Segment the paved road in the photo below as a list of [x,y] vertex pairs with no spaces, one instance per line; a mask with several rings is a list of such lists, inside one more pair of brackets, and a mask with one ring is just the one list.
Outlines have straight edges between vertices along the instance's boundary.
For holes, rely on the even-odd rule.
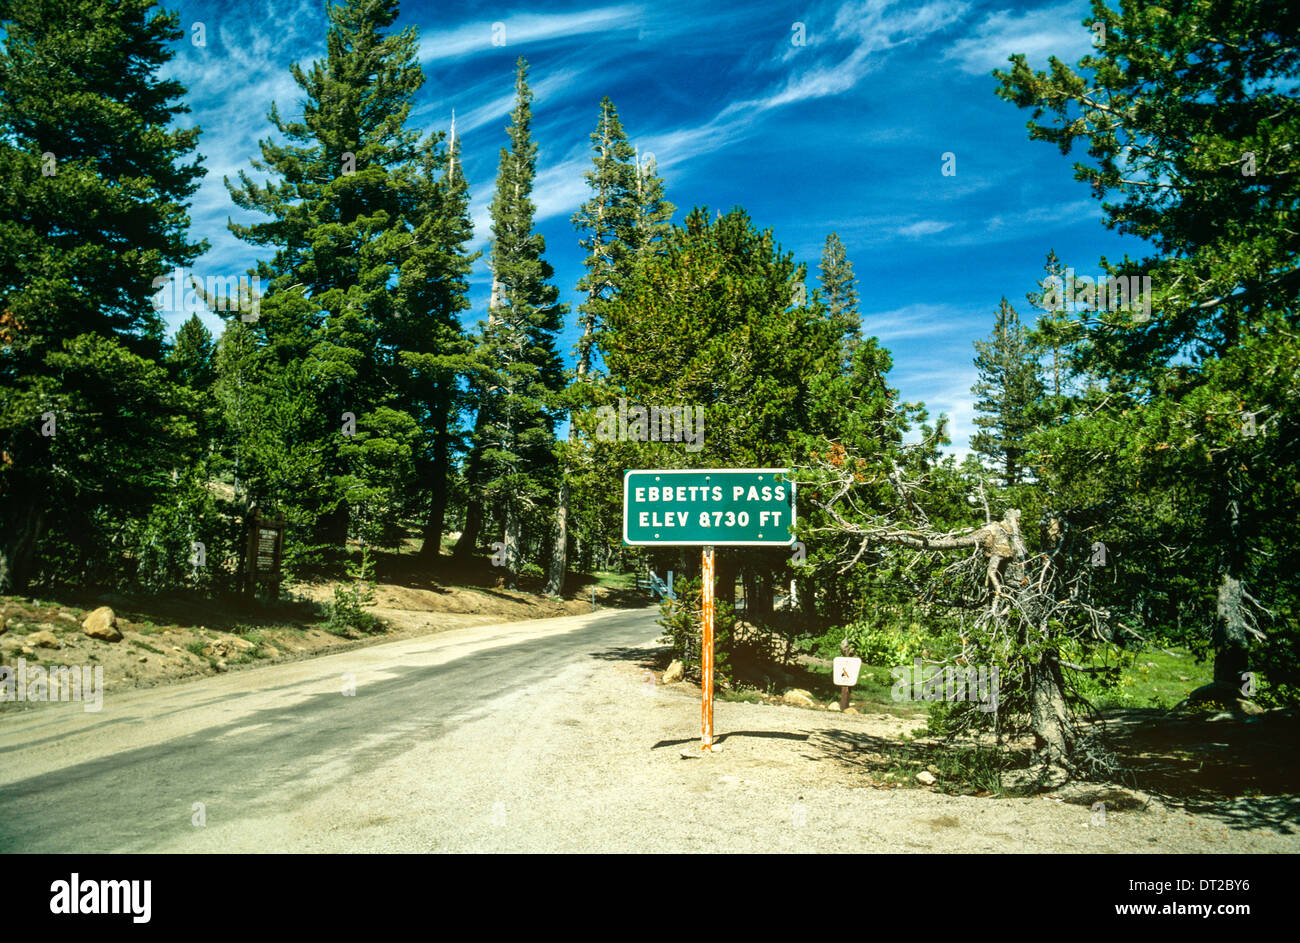
[[[298,663],[262,667],[178,685],[106,696],[101,713],[86,713],[76,704],[50,704],[0,715],[0,851],[103,852],[302,848],[341,822],[283,825],[327,799],[331,817],[347,818],[350,810],[339,806],[340,798],[380,768],[397,769],[412,748],[435,746],[468,724],[491,721],[484,729],[514,730],[533,693],[594,669],[613,652],[652,647],[658,632],[653,608],[477,627],[359,649]],[[420,777],[426,786],[439,772],[426,766]],[[386,788],[369,782],[361,789],[370,797]],[[453,774],[454,756],[437,765]],[[196,826],[200,802],[204,827]],[[342,693],[354,680],[355,695]]]
[[871,789],[866,772],[872,755],[889,756],[910,723],[893,715],[855,715],[737,702],[718,702],[715,718],[723,752],[705,758],[698,753],[699,690],[690,685],[655,685],[638,666],[659,636],[650,609],[467,628],[150,690],[108,691],[101,714],[65,702],[0,714],[0,851],[119,852],[732,851],[1017,852],[1298,851],[1292,800],[1254,799],[1205,813],[1153,804],[1144,810],[1108,803],[1104,827],[1093,827],[1092,797],[983,799],[911,789]]

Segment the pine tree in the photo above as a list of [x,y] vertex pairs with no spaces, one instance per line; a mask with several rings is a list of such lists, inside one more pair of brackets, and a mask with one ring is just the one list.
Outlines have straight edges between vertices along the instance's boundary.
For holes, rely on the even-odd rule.
[[[603,322],[602,311],[627,279],[629,269],[635,258],[634,218],[638,176],[634,149],[628,142],[612,102],[607,96],[601,101],[598,127],[591,135],[593,168],[584,175],[593,194],[573,217],[574,225],[588,234],[579,243],[586,250],[585,273],[576,287],[587,295],[578,312],[582,331],[577,347],[577,362],[567,398],[571,409],[586,397],[599,330]],[[552,595],[561,594],[567,569],[569,532],[568,519],[574,454],[577,448],[578,423],[571,418],[557,502],[555,526],[545,591]]]
[[179,382],[196,391],[207,391],[215,378],[215,347],[211,333],[203,324],[198,315],[194,313],[178,330],[174,344],[167,357]]
[[[269,119],[288,144],[264,140],[253,168],[281,178],[262,186],[241,172],[238,186],[227,184],[237,205],[271,216],[271,222],[230,226],[235,234],[252,243],[277,247],[273,259],[258,270],[270,284],[257,325],[271,363],[305,365],[292,373],[315,387],[315,410],[292,436],[306,436],[323,457],[323,475],[293,496],[298,518],[315,540],[341,550],[350,531],[391,543],[398,539],[403,520],[424,501],[435,476],[425,470],[425,489],[411,489],[416,463],[429,447],[420,423],[440,411],[429,403],[431,381],[412,375],[435,367],[427,358],[440,356],[464,290],[454,287],[464,274],[454,199],[432,178],[447,165],[440,134],[426,138],[406,127],[414,95],[425,80],[415,55],[419,40],[413,28],[388,33],[397,16],[396,0],[354,0],[328,8],[327,56],[305,71],[296,64],[290,70],[305,96],[302,121],[285,121],[272,104]],[[433,304],[431,315],[411,306]],[[248,481],[269,481],[250,472]]]
[[[38,545],[46,534],[69,554],[62,577],[81,567],[113,568],[124,532],[162,498],[177,467],[190,459],[196,441],[175,388],[159,365],[166,328],[152,303],[152,280],[189,263],[208,247],[188,240],[186,204],[203,172],[198,160],[185,162],[196,146],[199,128],[175,129],[173,119],[186,111],[181,84],[158,77],[181,33],[178,15],[155,10],[149,0],[119,2],[8,0],[0,4],[0,180],[0,386],[0,592],[27,585]],[[41,552],[47,567],[55,562],[52,552]]]
[[[705,410],[702,450],[686,453],[681,445],[658,443],[622,448],[629,461],[653,462],[639,467],[786,467],[803,461],[807,436],[817,430],[810,404],[819,402],[830,375],[839,375],[839,337],[818,300],[791,306],[792,285],[803,279],[806,269],[780,248],[770,230],[759,231],[739,207],[711,222],[706,208],[696,208],[640,264],[623,292],[607,306],[602,348],[612,386],[632,402],[674,404]],[[726,553],[719,558],[719,599],[733,597],[737,557]],[[618,496],[617,477],[606,484],[606,493]]]
[[657,161],[653,154],[641,155],[636,154],[635,195],[633,207],[633,237],[632,248],[636,255],[642,257],[652,253],[671,229],[675,206],[666,199],[664,181],[658,174]]
[[1008,487],[1019,484],[1025,476],[1024,461],[1028,437],[1035,427],[1035,409],[1043,393],[1037,361],[1015,309],[1003,297],[998,310],[993,331],[988,340],[974,342],[977,353],[975,360],[980,379],[971,389],[977,399],[975,424],[981,429],[971,439],[972,449],[1000,469],[1003,482]]
[[[1295,522],[1258,503],[1260,494],[1279,495],[1277,480],[1297,477],[1293,439],[1289,453],[1274,450],[1264,437],[1243,434],[1241,412],[1268,410],[1277,430],[1295,429],[1296,413],[1277,355],[1292,343],[1300,287],[1297,183],[1300,179],[1300,107],[1292,83],[1300,58],[1300,22],[1294,5],[1268,3],[1108,6],[1094,0],[1093,17],[1106,22],[1106,44],[1073,68],[1054,59],[1051,73],[1031,71],[1024,56],[1013,56],[1011,68],[996,73],[999,97],[1031,111],[1030,138],[1054,144],[1063,155],[1086,140],[1086,158],[1075,161],[1075,178],[1090,184],[1110,228],[1143,236],[1151,254],[1100,267],[1109,276],[1150,278],[1151,298],[1141,318],[1131,309],[1091,315],[1071,353],[1081,367],[1106,377],[1108,402],[1063,434],[1104,437],[1114,464],[1131,470],[1134,480],[1116,493],[1167,492],[1182,519],[1195,522],[1179,552],[1197,593],[1183,593],[1181,608],[1201,607],[1191,620],[1212,625],[1216,681],[1222,694],[1235,698],[1251,645],[1266,639],[1256,624],[1278,606],[1297,605],[1293,579],[1256,603],[1250,583],[1294,545]],[[1151,566],[1132,555],[1129,605],[1138,616]],[[1170,557],[1167,538],[1149,550],[1154,565]],[[1083,455],[1099,454],[1095,439]]]
[[837,233],[833,232],[827,236],[820,265],[822,290],[831,320],[836,326],[842,338],[843,358],[848,362],[861,338],[861,324],[858,308],[858,294],[854,286],[857,281],[853,273],[853,266]]
[[[559,289],[550,283],[554,270],[544,258],[545,238],[534,230],[535,206],[530,198],[536,173],[537,146],[531,136],[533,94],[527,83],[527,63],[521,56],[516,64],[516,101],[507,131],[510,145],[501,149],[495,193],[491,208],[493,241],[490,262],[493,278],[493,293],[479,351],[481,397],[476,426],[475,456],[479,467],[471,469],[470,486],[480,488],[480,499],[499,509],[509,584],[513,585],[521,564],[521,540],[525,522],[541,510],[555,483],[554,429],[557,394],[563,384],[563,369],[555,345],[566,307],[558,302]],[[463,540],[472,537],[468,524]]]
[[1074,368],[1067,358],[1072,337],[1076,336],[1075,326],[1070,320],[1062,295],[1066,271],[1055,251],[1051,248],[1046,258],[1043,277],[1038,284],[1039,291],[1027,293],[1026,298],[1031,304],[1042,311],[1035,326],[1029,333],[1029,340],[1035,349],[1050,354],[1051,393],[1058,415],[1065,382]]
[[429,500],[419,561],[426,565],[438,561],[451,484],[452,454],[459,437],[457,417],[465,405],[458,380],[472,363],[473,345],[460,326],[460,313],[469,309],[467,280],[473,262],[480,256],[466,248],[473,235],[468,182],[463,170],[453,113],[450,140],[441,158],[433,149],[424,155],[420,184],[426,194],[422,228],[413,235],[417,247],[402,271],[400,331],[392,337],[393,346],[400,351],[397,364],[402,403],[426,431],[427,441],[417,464],[419,480]]

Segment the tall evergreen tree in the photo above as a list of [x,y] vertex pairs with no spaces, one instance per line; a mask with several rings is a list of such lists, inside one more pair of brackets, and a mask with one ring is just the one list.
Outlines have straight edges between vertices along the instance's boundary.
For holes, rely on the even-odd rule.
[[[579,243],[588,252],[583,264],[586,270],[577,287],[586,296],[578,311],[582,331],[577,347],[577,361],[566,399],[571,411],[587,398],[588,380],[603,319],[602,311],[625,282],[635,258],[638,171],[633,147],[629,144],[612,101],[607,97],[602,100],[597,129],[590,135],[593,166],[584,176],[593,193],[573,217],[574,225],[588,234]],[[568,441],[562,449],[564,457],[545,592],[556,596],[562,592],[568,561],[569,526],[568,520],[574,457],[577,447],[578,423],[570,419]]]
[[653,154],[641,155],[636,154],[635,197],[633,208],[633,250],[639,257],[653,253],[672,227],[672,218],[676,208],[665,196],[665,184],[658,172],[657,160]]
[[[1073,68],[1053,58],[1051,73],[1032,71],[1022,55],[1013,56],[1011,68],[997,73],[1000,97],[1032,111],[1030,137],[1054,144],[1066,155],[1078,141],[1087,141],[1087,159],[1074,163],[1076,178],[1090,184],[1103,205],[1107,226],[1150,239],[1150,255],[1101,265],[1108,276],[1151,278],[1150,319],[1124,309],[1089,316],[1072,353],[1082,367],[1106,377],[1107,404],[1061,429],[1062,449],[1074,443],[1080,455],[1106,454],[1111,465],[1127,472],[1113,496],[1159,491],[1177,497],[1178,514],[1196,524],[1180,552],[1197,591],[1183,594],[1180,607],[1210,626],[1217,685],[1233,698],[1269,605],[1252,594],[1282,548],[1295,552],[1294,523],[1258,500],[1261,493],[1280,495],[1276,481],[1300,477],[1294,456],[1295,398],[1275,368],[1288,360],[1300,298],[1300,226],[1296,225],[1300,176],[1300,104],[1293,91],[1300,62],[1300,9],[1285,3],[1121,4],[1118,10],[1094,0],[1090,19],[1106,23],[1106,44]],[[1128,605],[1139,619],[1148,559],[1131,556]],[[1273,439],[1245,433],[1242,411],[1271,415]],[[1273,609],[1296,605],[1293,586],[1274,584]],[[1169,558],[1167,542],[1152,558]],[[1061,466],[1057,473],[1068,475],[1079,466]]]
[[[512,586],[521,565],[521,540],[525,523],[543,513],[555,484],[554,428],[557,394],[563,384],[563,368],[555,345],[566,307],[558,302],[559,289],[550,283],[554,270],[544,258],[545,238],[534,230],[535,207],[531,195],[536,173],[537,146],[531,136],[533,94],[527,83],[527,63],[521,56],[516,63],[515,102],[508,128],[509,146],[501,148],[495,193],[491,208],[493,241],[490,262],[493,278],[493,293],[480,344],[480,413],[476,421],[475,457],[479,466],[471,471],[470,486],[480,488],[481,500],[499,510],[508,579]],[[467,526],[465,538],[473,538]]]
[[837,233],[833,232],[827,236],[822,255],[820,281],[829,316],[841,334],[845,361],[850,360],[854,350],[861,339],[861,324],[858,308],[858,296],[852,263],[848,258],[845,248]]
[[1036,425],[1036,412],[1043,391],[1036,356],[1027,339],[1027,333],[1014,308],[1002,297],[992,333],[987,340],[973,342],[977,352],[975,362],[979,377],[971,392],[977,397],[975,425],[981,430],[971,437],[971,448],[998,468],[1004,485],[1011,488],[1024,479],[1027,442]]
[[1029,333],[1030,343],[1039,351],[1050,354],[1050,391],[1054,401],[1059,401],[1063,393],[1063,381],[1070,373],[1072,368],[1067,359],[1071,339],[1076,336],[1075,323],[1071,321],[1065,306],[1062,291],[1067,273],[1055,251],[1051,248],[1046,258],[1043,277],[1038,284],[1038,291],[1028,293],[1026,297],[1030,304],[1042,311],[1035,326]]
[[70,552],[69,566],[112,565],[105,549],[159,500],[195,442],[175,390],[158,364],[166,330],[152,303],[153,281],[177,265],[189,265],[207,246],[187,240],[187,202],[203,172],[198,161],[185,162],[197,144],[198,128],[174,129],[184,87],[157,74],[173,56],[169,46],[182,36],[177,15],[152,9],[151,0],[129,0],[109,5],[87,1],[3,0],[0,4],[0,178],[7,182],[0,189],[0,591],[24,586],[32,574],[35,551],[45,533]]
[[460,438],[457,418],[464,404],[458,382],[472,362],[473,345],[460,326],[460,313],[469,309],[467,276],[479,254],[466,249],[473,235],[469,186],[463,170],[453,114],[450,139],[443,157],[431,150],[425,153],[419,183],[425,195],[421,208],[422,224],[413,234],[415,247],[401,274],[402,311],[390,341],[399,352],[397,363],[402,404],[420,423],[427,436],[417,466],[420,481],[428,502],[419,561],[427,565],[438,560],[451,487],[452,457]]
[[215,377],[215,346],[211,333],[203,324],[198,315],[194,313],[178,330],[174,344],[167,357],[180,383],[196,391],[206,391],[211,385]]
[[[699,452],[685,452],[681,445],[659,443],[631,446],[628,460],[654,463],[644,467],[783,467],[800,463],[808,434],[813,433],[830,373],[839,375],[839,337],[818,300],[792,307],[793,287],[805,277],[806,269],[778,246],[771,231],[759,231],[741,208],[710,222],[707,209],[697,208],[640,264],[623,292],[607,308],[602,346],[611,384],[633,402],[675,404],[704,410],[703,442]],[[733,597],[738,558],[727,552],[719,557],[720,599]],[[605,486],[614,501],[610,516],[617,519],[617,476]]]
[[[288,144],[264,140],[254,168],[281,178],[261,186],[241,171],[238,186],[228,184],[236,204],[272,217],[269,222],[230,227],[243,240],[276,248],[275,256],[257,270],[269,284],[257,325],[268,363],[287,372],[271,381],[273,391],[295,376],[314,390],[315,409],[289,436],[310,441],[322,458],[322,473],[293,493],[295,516],[320,546],[341,549],[350,531],[395,543],[405,517],[426,502],[435,476],[425,468],[424,489],[409,487],[428,442],[420,424],[438,413],[436,383],[421,371],[439,372],[427,358],[440,355],[464,290],[454,287],[466,264],[458,245],[454,189],[432,179],[447,164],[440,133],[426,138],[406,127],[414,95],[425,80],[416,57],[418,38],[414,28],[390,32],[397,15],[396,0],[351,0],[329,7],[325,57],[305,71],[296,64],[290,70],[305,97],[302,121],[283,120],[273,104],[268,117]],[[246,480],[258,488],[276,487],[264,471],[249,465]],[[411,307],[428,303],[436,309],[431,314]]]

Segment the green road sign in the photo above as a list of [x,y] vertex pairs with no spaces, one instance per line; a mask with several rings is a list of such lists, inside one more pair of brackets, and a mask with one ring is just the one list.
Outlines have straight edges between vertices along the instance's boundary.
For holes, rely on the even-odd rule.
[[671,545],[700,546],[789,545],[795,542],[792,529],[795,520],[794,483],[788,479],[789,469],[700,469],[692,470],[630,470],[625,473],[623,534],[626,545]]

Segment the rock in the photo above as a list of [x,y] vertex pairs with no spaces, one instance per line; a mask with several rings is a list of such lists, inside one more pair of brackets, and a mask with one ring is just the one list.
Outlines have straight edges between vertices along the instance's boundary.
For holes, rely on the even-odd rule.
[[141,656],[138,660],[139,663],[145,663],[149,660],[147,656]]
[[57,649],[62,647],[57,637],[50,630],[42,630],[30,633],[27,637],[27,641],[33,646],[46,648]]
[[1248,716],[1257,716],[1267,713],[1267,710],[1256,703],[1252,701],[1242,699],[1237,702],[1238,709]]
[[218,672],[224,672],[228,670],[228,667],[225,661],[218,660],[213,665],[214,669]]
[[239,651],[250,651],[256,648],[256,644],[246,639],[239,637],[235,637],[230,640],[230,645],[235,649]]
[[812,707],[815,703],[811,695],[808,691],[801,689],[790,689],[784,694],[782,699],[785,703],[805,707]]
[[269,645],[265,645],[263,650],[266,657],[271,658],[277,657],[281,654],[280,651],[273,646]]
[[831,702],[827,704],[827,709],[831,711],[839,712],[841,709],[838,702]]
[[71,622],[76,623],[80,621],[74,613],[62,610],[57,613],[57,617]]
[[1227,711],[1222,711],[1207,718],[1207,722],[1215,722],[1230,721],[1234,719],[1233,714]]
[[916,781],[922,785],[930,786],[935,784],[936,778],[928,770],[924,770],[916,775]]
[[23,656],[29,657],[33,657],[36,653],[35,649],[27,645],[22,645],[20,651]]
[[684,666],[680,660],[673,660],[664,673],[662,680],[662,684],[669,684],[682,681],[684,677]]
[[101,606],[90,613],[82,624],[85,634],[91,637],[111,642],[120,641],[123,637],[122,633],[117,629],[117,620],[114,612],[109,606]]
[[850,714],[858,714],[860,713],[858,709],[850,705],[843,713]]

